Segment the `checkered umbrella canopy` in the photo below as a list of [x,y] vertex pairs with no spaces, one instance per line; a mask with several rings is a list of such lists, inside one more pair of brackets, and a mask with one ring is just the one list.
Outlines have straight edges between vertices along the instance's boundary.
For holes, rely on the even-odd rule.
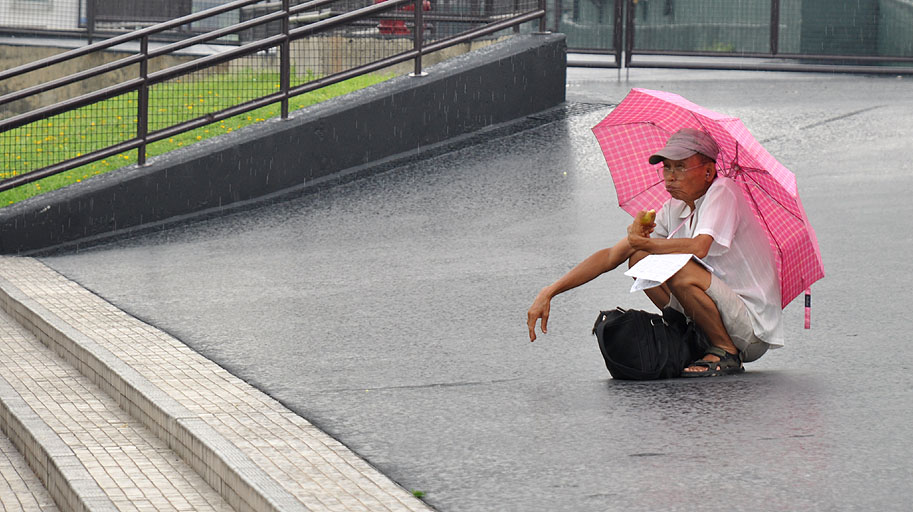
[[700,129],[711,135],[721,150],[716,162],[720,173],[736,181],[755,214],[767,231],[779,274],[783,307],[825,274],[816,237],[799,198],[795,176],[764,149],[752,136],[739,119],[723,115],[696,105],[678,95],[666,92],[634,88],[607,117],[592,129],[604,154],[614,182],[620,206],[632,216],[641,210],[658,209],[670,196],[664,186],[659,165],[648,164],[648,157],[663,147],[671,134],[684,127]]

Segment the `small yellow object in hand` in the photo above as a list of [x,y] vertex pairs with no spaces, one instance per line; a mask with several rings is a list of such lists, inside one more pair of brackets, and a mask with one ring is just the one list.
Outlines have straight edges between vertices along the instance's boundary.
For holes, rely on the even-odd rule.
[[655,219],[656,213],[653,208],[645,213],[641,219],[641,224],[648,225],[653,223]]

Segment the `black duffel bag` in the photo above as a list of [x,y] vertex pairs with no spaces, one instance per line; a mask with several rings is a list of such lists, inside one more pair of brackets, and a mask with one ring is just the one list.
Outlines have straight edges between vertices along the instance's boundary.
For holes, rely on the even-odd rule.
[[608,370],[614,379],[637,380],[649,380],[679,377],[687,365],[703,356],[709,344],[705,334],[681,313],[671,308],[664,309],[662,315],[638,310],[617,309],[600,312],[593,329]]

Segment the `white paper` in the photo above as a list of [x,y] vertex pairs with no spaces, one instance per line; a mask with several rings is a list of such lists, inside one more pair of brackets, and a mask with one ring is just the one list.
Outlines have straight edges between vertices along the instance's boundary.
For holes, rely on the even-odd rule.
[[693,259],[712,272],[712,268],[700,259],[692,254],[675,254],[648,255],[623,274],[636,278],[631,290],[632,293],[660,285],[685,266],[689,260]]

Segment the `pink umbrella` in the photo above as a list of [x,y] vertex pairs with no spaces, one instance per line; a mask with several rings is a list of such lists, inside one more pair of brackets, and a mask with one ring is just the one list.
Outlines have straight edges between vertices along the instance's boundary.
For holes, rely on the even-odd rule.
[[824,275],[820,249],[799,197],[795,176],[764,149],[739,120],[701,107],[673,93],[634,88],[625,98],[593,131],[603,151],[615,185],[620,206],[632,216],[641,210],[658,209],[670,196],[665,189],[660,172],[661,166],[648,164],[648,157],[663,147],[671,134],[684,127],[700,129],[711,135],[721,150],[716,162],[720,173],[736,181],[757,217],[766,228],[770,245],[776,259],[783,307]]

